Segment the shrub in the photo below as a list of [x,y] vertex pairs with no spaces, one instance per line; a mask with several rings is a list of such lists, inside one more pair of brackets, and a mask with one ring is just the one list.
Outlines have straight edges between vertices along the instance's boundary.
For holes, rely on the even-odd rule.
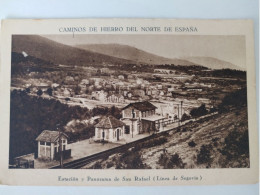
[[101,161],[100,163],[99,161],[95,163],[92,167],[92,169],[102,169]]
[[[119,160],[119,161],[116,166],[117,169],[123,168],[130,169],[141,169],[150,168],[147,165],[142,162],[141,154],[138,152],[130,151],[128,151],[122,155]],[[125,166],[122,165],[124,164]]]
[[169,167],[176,168],[184,168],[185,165],[182,160],[177,153],[173,155],[172,155],[170,159],[170,162],[168,164]]
[[190,115],[195,118],[202,116],[207,114],[208,112],[206,108],[205,104],[202,104],[201,106],[197,108],[193,108],[190,112]]
[[185,113],[184,113],[181,118],[181,121],[185,121],[191,119],[190,115],[188,115]]
[[108,162],[106,168],[110,168],[114,166],[114,163],[112,162]]
[[37,92],[37,95],[40,96],[44,93],[43,92],[40,88]]
[[222,148],[221,153],[226,156],[228,160],[236,159],[241,156],[244,155],[247,157],[249,157],[249,145],[248,134],[248,130],[241,132],[236,129],[234,129],[234,130],[230,132],[226,138],[225,138],[223,150]]
[[187,144],[191,147],[195,147],[196,145],[196,144],[193,140],[191,141]]
[[197,163],[200,164],[207,164],[209,167],[212,161],[211,154],[210,150],[211,151],[212,150],[212,146],[210,145],[202,145],[199,152],[197,156]]
[[229,111],[231,107],[240,108],[247,105],[247,88],[243,88],[241,89],[226,95],[223,99],[218,109],[219,109],[220,113],[223,112]]
[[166,153],[160,155],[162,156],[159,157],[159,161],[158,161],[160,165],[161,165],[165,168],[163,169],[171,169],[184,168],[185,166],[185,162],[184,164],[182,160],[176,152],[175,154],[171,156],[168,154],[164,154]]
[[52,96],[53,94],[53,89],[52,88],[48,88],[47,91],[46,91],[49,96]]

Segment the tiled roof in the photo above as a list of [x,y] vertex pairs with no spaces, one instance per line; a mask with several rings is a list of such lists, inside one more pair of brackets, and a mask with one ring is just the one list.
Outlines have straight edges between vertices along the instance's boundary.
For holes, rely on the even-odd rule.
[[107,116],[109,117],[106,117],[102,119],[101,120],[98,124],[95,125],[95,127],[100,128],[109,129],[114,128],[112,129],[119,127],[121,127],[125,125],[126,124],[121,121],[117,119],[112,116]]
[[[59,131],[55,131],[45,130],[36,138],[36,141],[51,142],[55,142],[59,137]],[[66,134],[61,132],[64,136],[69,137]]]
[[147,111],[154,110],[158,107],[155,106],[151,103],[147,101],[142,101],[144,102],[137,102],[128,104],[127,106],[123,108],[123,110],[131,106],[132,106],[138,110],[143,111],[141,112]]

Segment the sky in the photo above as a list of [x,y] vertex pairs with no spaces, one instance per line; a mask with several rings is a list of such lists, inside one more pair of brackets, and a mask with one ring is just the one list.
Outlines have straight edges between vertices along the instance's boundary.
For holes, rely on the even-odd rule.
[[110,44],[110,43],[127,45],[132,46],[150,53],[169,58],[179,58],[197,56],[212,57],[232,63],[246,70],[246,54],[245,37],[237,35],[228,35],[230,36],[222,35],[146,35],[116,35],[106,34],[108,35],[100,34],[93,35],[88,34],[80,35],[74,34],[74,38],[72,35],[43,35],[47,38],[67,45],[86,44]]

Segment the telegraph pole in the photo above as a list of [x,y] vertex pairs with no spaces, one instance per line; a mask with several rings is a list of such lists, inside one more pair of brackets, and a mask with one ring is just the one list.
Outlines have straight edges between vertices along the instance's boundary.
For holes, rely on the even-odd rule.
[[134,114],[134,108],[132,111],[132,139],[133,137],[133,126]]
[[[180,115],[181,119],[183,114],[182,113],[183,101],[181,101],[181,117]],[[182,121],[181,120],[181,122],[182,122]]]
[[102,137],[103,139],[103,143],[101,144],[104,144],[104,136],[105,138],[104,131],[104,126],[103,128]]
[[178,126],[180,126],[180,119],[179,116],[180,118],[179,113],[179,103],[178,105]]
[[59,147],[60,161],[60,168],[63,168],[63,155],[62,146],[61,133],[60,124],[57,124],[57,126],[59,133]]

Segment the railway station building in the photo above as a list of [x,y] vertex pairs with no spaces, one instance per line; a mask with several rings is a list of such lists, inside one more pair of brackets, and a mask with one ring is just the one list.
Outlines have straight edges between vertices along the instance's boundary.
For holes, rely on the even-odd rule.
[[97,141],[102,141],[115,142],[120,140],[124,138],[125,124],[125,123],[117,119],[112,116],[107,116],[109,117],[103,117],[105,118],[101,119],[99,123],[95,125],[95,135],[94,140]]
[[135,135],[147,132],[150,133],[157,132],[161,130],[162,130],[164,117],[156,114],[155,111],[158,108],[151,103],[147,101],[142,101],[144,102],[139,102],[131,103],[126,106],[122,109],[122,118],[121,120],[126,124],[125,129],[125,134],[130,134]]
[[59,142],[61,138],[62,151],[66,151],[68,142],[68,137],[65,133],[57,131],[44,130],[36,139],[36,140],[38,143],[38,158],[40,158],[54,160],[57,155],[59,152]]

